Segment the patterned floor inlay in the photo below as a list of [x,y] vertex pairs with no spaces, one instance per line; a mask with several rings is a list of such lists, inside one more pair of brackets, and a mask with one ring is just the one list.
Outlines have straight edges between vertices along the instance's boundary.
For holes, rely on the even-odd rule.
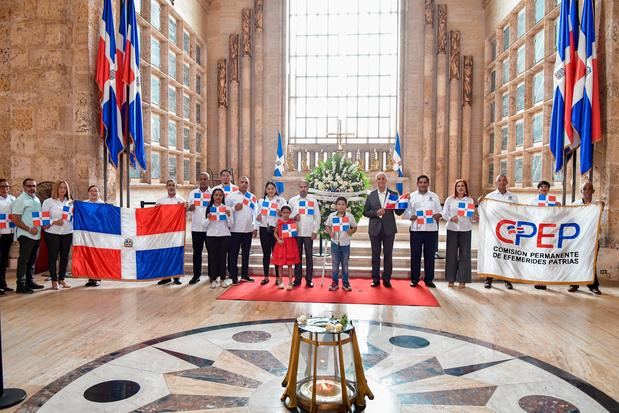
[[[269,320],[206,327],[153,339],[101,357],[63,376],[34,395],[18,409],[17,413],[50,412],[76,413],[201,411],[258,413],[269,412],[290,412],[280,401],[282,380],[287,370],[292,320]],[[472,338],[414,326],[368,321],[356,321],[359,346],[369,386],[375,396],[373,400],[366,400],[365,413],[416,412],[524,412],[594,413],[619,411],[619,403],[589,384],[566,372],[526,355]],[[300,374],[305,370],[307,354],[301,353],[299,368]]]

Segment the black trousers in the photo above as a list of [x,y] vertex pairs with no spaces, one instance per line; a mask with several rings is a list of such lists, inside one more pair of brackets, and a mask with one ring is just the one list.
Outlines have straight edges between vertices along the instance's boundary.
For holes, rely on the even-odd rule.
[[208,274],[211,281],[214,281],[218,276],[223,281],[226,276],[226,261],[228,249],[230,241],[230,236],[211,237],[207,236],[206,238],[206,242],[208,253]]
[[206,244],[206,232],[193,231],[191,232],[192,238],[193,260],[193,277],[198,278],[201,276],[202,264],[202,257],[203,249]]
[[447,230],[446,272],[445,277],[448,282],[471,283],[471,237],[472,231],[455,231]]
[[411,281],[415,282],[419,282],[420,278],[422,250],[423,250],[424,268],[424,279],[425,283],[433,281],[434,277],[435,257],[438,235],[438,231],[410,231],[410,247],[412,255],[411,264]]
[[296,239],[298,248],[300,261],[299,264],[295,265],[294,271],[295,277],[295,283],[300,283],[302,278],[303,266],[303,251],[305,251],[306,263],[306,282],[311,282],[313,277],[313,239],[310,237],[297,237]]
[[[262,249],[263,257],[263,273],[266,278],[269,274],[270,260],[272,252],[274,246],[276,241],[273,232],[269,231],[266,227],[260,227],[259,232],[260,241]],[[277,266],[275,266],[275,272],[277,277],[279,275],[279,271]]]
[[19,245],[20,245],[17,269],[17,288],[24,288],[29,284],[33,283],[34,267],[39,247],[40,240],[35,240],[23,235],[18,238]]
[[383,273],[382,277],[383,281],[390,281],[391,279],[393,266],[392,263],[393,247],[395,238],[395,234],[391,235],[385,235],[382,227],[380,234],[375,236],[370,235],[370,239],[372,255],[372,278],[374,282],[380,282],[380,267],[381,247],[382,245],[383,261]]
[[0,288],[7,287],[6,280],[6,270],[8,266],[9,262],[9,255],[13,240],[13,234],[2,234],[0,237]]
[[[45,240],[48,250],[48,265],[50,274],[52,281],[64,280],[65,278],[69,254],[72,242],[72,234],[68,234],[60,235],[46,232],[45,236]],[[59,266],[57,271],[57,263],[59,257]]]
[[232,232],[228,252],[228,272],[234,282],[238,281],[238,261],[239,251],[241,251],[241,277],[249,277],[249,258],[253,233],[251,232],[246,233]]

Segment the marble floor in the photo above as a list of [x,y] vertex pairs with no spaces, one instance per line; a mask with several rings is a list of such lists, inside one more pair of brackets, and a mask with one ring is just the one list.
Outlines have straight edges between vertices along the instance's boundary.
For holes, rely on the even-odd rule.
[[12,412],[157,412],[161,411],[258,412],[289,412],[280,400],[283,390],[281,383],[287,369],[293,319],[300,314],[327,315],[347,313],[355,325],[368,383],[375,397],[366,401],[365,412],[619,412],[618,342],[619,286],[606,286],[602,297],[596,297],[584,290],[573,295],[558,286],[544,292],[522,285],[509,292],[499,286],[488,291],[476,283],[464,290],[450,289],[441,282],[433,292],[442,306],[437,308],[222,301],[215,300],[222,290],[211,290],[205,285],[162,286],[106,282],[95,290],[81,287],[82,281],[70,280],[75,288],[56,292],[44,290],[31,296],[0,296],[5,368],[5,386],[26,388],[30,398]]

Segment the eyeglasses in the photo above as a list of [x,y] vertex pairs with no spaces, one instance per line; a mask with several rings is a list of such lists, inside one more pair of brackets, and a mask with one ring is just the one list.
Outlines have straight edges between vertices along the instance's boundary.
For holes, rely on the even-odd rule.
[[28,184],[23,186],[27,187],[35,187],[38,185],[34,184]]

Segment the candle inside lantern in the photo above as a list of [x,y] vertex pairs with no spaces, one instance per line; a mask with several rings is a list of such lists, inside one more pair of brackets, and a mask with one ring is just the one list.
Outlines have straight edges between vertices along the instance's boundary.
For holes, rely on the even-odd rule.
[[[315,390],[316,396],[316,401],[318,404],[325,403],[342,403],[342,391],[341,384],[336,380],[328,378],[317,378]],[[298,395],[308,400],[312,400],[313,388],[313,383],[311,379],[300,386]],[[352,395],[349,391],[349,397]]]
[[333,397],[340,394],[340,387],[339,383],[336,383],[329,380],[317,380],[316,387],[316,392],[317,396],[326,397]]

